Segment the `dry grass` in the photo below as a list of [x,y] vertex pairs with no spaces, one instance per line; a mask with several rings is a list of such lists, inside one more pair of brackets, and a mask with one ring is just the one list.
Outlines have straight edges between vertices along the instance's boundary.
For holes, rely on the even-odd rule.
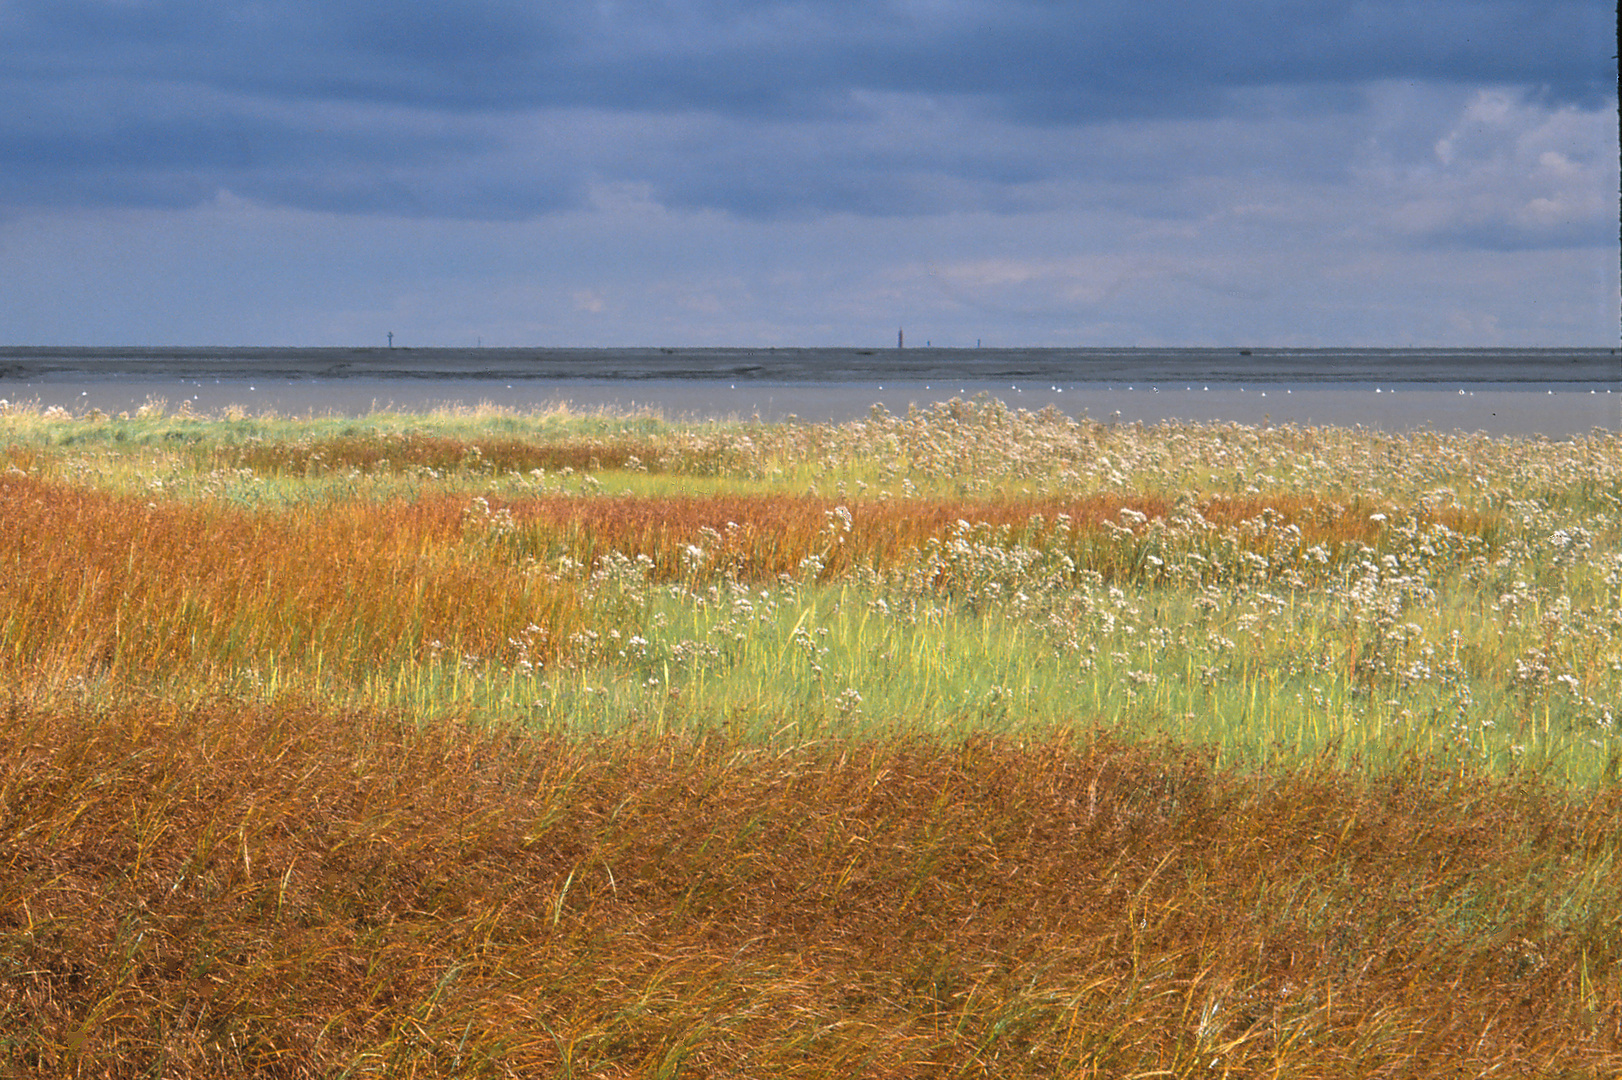
[[15,679],[51,673],[114,682],[176,673],[202,685],[236,667],[303,664],[347,677],[398,661],[421,658],[433,641],[470,654],[494,650],[535,623],[548,631],[533,642],[536,655],[545,659],[582,619],[574,586],[480,559],[460,543],[465,502],[430,500],[383,505],[306,504],[277,514],[125,497],[12,475],[0,477],[0,636],[7,646],[0,669]]
[[[1051,545],[1060,518],[1070,521],[1069,554],[1083,567],[1111,578],[1131,572],[1130,552],[1096,542],[1113,538],[1108,525],[1120,521],[1123,508],[1163,522],[1185,507],[1167,496],[1104,493],[1078,498],[929,499],[841,500],[805,495],[612,496],[584,499],[562,496],[487,502],[492,511],[505,512],[521,534],[523,551],[541,558],[564,554],[584,564],[609,551],[652,558],[658,574],[668,579],[681,572],[683,549],[692,544],[707,549],[711,564],[742,578],[760,580],[795,573],[806,556],[819,556],[829,575],[838,576],[859,567],[882,570],[904,563],[931,544],[946,541],[963,522],[1006,530],[1016,539],[1037,549]],[[1186,504],[1216,529],[1261,520],[1269,524],[1247,536],[1247,548],[1265,552],[1293,524],[1292,544],[1379,544],[1384,529],[1372,516],[1374,506],[1357,499],[1344,505],[1313,496],[1213,496]],[[1419,525],[1441,522],[1457,533],[1491,536],[1497,527],[1493,517],[1455,507],[1418,516]]]
[[1194,1076],[1604,1076],[1622,1071],[1622,869],[1616,859],[1622,800],[1615,789],[1587,798],[1414,769],[1382,780],[1312,769],[1251,775],[1215,771],[1201,755],[1110,741],[831,744],[778,750],[711,742],[571,742],[295,707],[125,705],[104,710],[35,710],[12,704],[0,737],[0,1063],[17,1076]]
[[216,448],[211,456],[215,464],[273,474],[300,474],[356,468],[366,472],[427,468],[442,472],[473,468],[497,472],[616,470],[632,468],[711,475],[719,468],[721,453],[715,448],[701,447],[695,452],[645,439],[618,437],[546,441],[512,438],[465,439],[416,432],[385,435],[338,436],[297,441],[257,442]]
[[[1610,1076],[1622,1074],[1622,789],[1616,782],[1618,495],[1614,436],[1554,444],[1240,428],[1119,429],[970,402],[850,425],[689,430],[584,424],[513,439],[269,425],[12,416],[0,484],[0,1073],[27,1076]],[[488,721],[517,715],[556,726],[543,736]],[[1156,743],[1169,730],[1209,746]]]
[[[1126,508],[1159,519],[1176,510],[1166,498],[1101,495],[1079,500],[890,500],[842,504],[809,496],[780,495],[545,497],[504,503],[439,494],[381,504],[312,502],[273,512],[117,495],[13,474],[0,477],[0,638],[7,646],[0,668],[17,678],[76,677],[113,683],[179,674],[200,685],[273,664],[355,680],[368,672],[421,660],[441,648],[453,656],[501,654],[520,638],[531,662],[552,663],[576,631],[603,618],[583,610],[576,583],[543,571],[561,555],[589,568],[604,553],[650,557],[656,579],[681,575],[688,545],[707,547],[707,569],[740,579],[773,580],[816,556],[830,576],[892,567],[945,540],[965,521],[1007,530],[1029,544],[1048,545],[1061,515],[1073,522],[1068,549],[1080,565],[1112,578],[1133,572],[1134,551],[1107,541],[1106,525]],[[1279,526],[1300,523],[1297,543],[1378,540],[1380,528],[1361,505],[1342,506],[1309,499],[1224,497],[1205,500],[1199,509],[1214,526],[1243,522],[1266,511]],[[1450,511],[1454,526],[1484,528],[1488,522]],[[1270,537],[1258,532],[1249,543],[1265,549]]]

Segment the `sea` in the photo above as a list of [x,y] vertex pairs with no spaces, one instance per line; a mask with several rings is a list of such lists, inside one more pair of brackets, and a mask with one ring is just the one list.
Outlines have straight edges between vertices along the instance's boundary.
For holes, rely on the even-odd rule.
[[1617,349],[913,348],[181,348],[0,347],[0,400],[114,414],[157,400],[207,413],[238,405],[251,414],[312,415],[493,405],[528,411],[564,405],[577,410],[651,411],[672,419],[840,422],[865,416],[877,405],[895,414],[941,401],[986,396],[1032,412],[1052,406],[1069,415],[1107,422],[1191,421],[1362,427],[1397,432],[1426,430],[1556,438],[1622,429],[1622,359]]

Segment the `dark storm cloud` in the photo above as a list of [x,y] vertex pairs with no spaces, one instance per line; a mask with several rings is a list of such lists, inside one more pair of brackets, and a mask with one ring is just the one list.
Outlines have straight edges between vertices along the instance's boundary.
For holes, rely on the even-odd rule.
[[208,200],[223,190],[276,203],[336,211],[502,217],[554,208],[577,197],[561,195],[569,180],[531,173],[520,190],[474,170],[485,155],[500,149],[501,140],[474,122],[447,123],[404,112],[271,104],[221,95],[196,85],[131,78],[56,81],[49,88],[16,77],[0,79],[0,97],[9,103],[0,113],[0,204],[184,207]]
[[[1524,1],[1419,3],[1264,0],[1228,4],[823,0],[819,3],[655,0],[537,3],[514,0],[14,0],[1,6],[0,201],[185,204],[221,190],[312,208],[484,217],[518,216],[578,201],[594,179],[651,181],[673,205],[717,206],[744,214],[931,211],[952,206],[993,208],[1022,197],[1012,190],[1076,168],[1075,155],[1044,156],[1020,149],[1030,129],[1116,121],[1256,115],[1258,89],[1291,88],[1270,100],[1287,114],[1356,110],[1356,88],[1374,79],[1524,86],[1550,103],[1601,101],[1615,87],[1610,4]],[[890,146],[864,144],[853,132],[882,129],[893,96],[937,98],[992,151],[945,154],[913,129],[894,129]],[[590,130],[504,156],[520,117],[545,111],[653,117],[625,148]],[[670,141],[649,150],[665,117],[728,117],[727,141],[702,157],[684,157]],[[822,154],[789,145],[817,137],[838,140]],[[999,122],[1019,128],[999,145],[985,127]],[[661,171],[635,159],[664,157]]]
[[494,108],[565,104],[647,109],[797,110],[857,88],[901,92],[986,94],[1019,114],[1180,112],[1208,104],[1210,91],[1280,83],[1351,83],[1390,77],[1537,85],[1565,98],[1612,89],[1612,7],[1602,3],[1523,0],[1425,3],[1265,0],[1236,3],[916,2],[684,3],[643,0],[537,4],[512,0],[322,2],[318,0],[28,0],[11,4],[5,30],[12,66],[44,75],[69,71],[174,76],[291,98],[345,97],[451,108]]

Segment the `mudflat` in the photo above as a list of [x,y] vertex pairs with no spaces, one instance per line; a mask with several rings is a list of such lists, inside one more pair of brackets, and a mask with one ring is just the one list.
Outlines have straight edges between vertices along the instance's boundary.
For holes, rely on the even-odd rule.
[[199,378],[260,376],[266,378],[537,379],[718,379],[793,383],[866,382],[893,380],[1037,380],[1110,383],[1124,380],[1334,384],[1359,382],[1618,384],[1622,369],[1615,349],[1468,349],[1446,350],[1205,348],[1201,349],[715,348],[274,348],[0,347],[0,381],[58,376],[136,375]]

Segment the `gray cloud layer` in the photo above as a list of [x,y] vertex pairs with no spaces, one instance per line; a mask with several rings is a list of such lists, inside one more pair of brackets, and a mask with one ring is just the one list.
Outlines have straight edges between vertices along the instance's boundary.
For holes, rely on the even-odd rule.
[[1179,2],[1093,3],[993,0],[886,2],[855,0],[785,3],[564,2],[541,5],[503,0],[357,2],[202,0],[26,0],[8,5],[3,29],[12,68],[40,77],[93,74],[179,80],[282,99],[383,101],[429,108],[478,109],[571,105],[660,110],[700,108],[745,114],[827,112],[850,90],[989,95],[1016,115],[1065,118],[1183,113],[1211,108],[1212,92],[1279,83],[1352,84],[1394,78],[1537,85],[1566,100],[1612,90],[1612,6],[1589,2],[1428,0],[1424,3],[1267,0],[1193,5]]
[[[756,2],[640,0],[536,4],[507,0],[362,0],[11,0],[0,15],[0,205],[190,206],[227,192],[276,205],[341,212],[502,220],[586,205],[616,184],[664,204],[766,218],[844,212],[872,215],[1024,210],[1093,199],[1132,199],[1131,186],[1258,170],[1310,182],[1355,167],[1345,134],[1371,138],[1368,87],[1384,83],[1508,87],[1545,110],[1606,108],[1615,83],[1611,5],[1533,0],[1398,2],[1077,3],[1034,0]],[[1462,242],[1505,243],[1490,223],[1446,225]],[[1232,145],[1178,131],[1184,122],[1231,123]],[[1329,119],[1333,138],[1314,138],[1309,125]],[[1267,138],[1247,124],[1271,122]]]

